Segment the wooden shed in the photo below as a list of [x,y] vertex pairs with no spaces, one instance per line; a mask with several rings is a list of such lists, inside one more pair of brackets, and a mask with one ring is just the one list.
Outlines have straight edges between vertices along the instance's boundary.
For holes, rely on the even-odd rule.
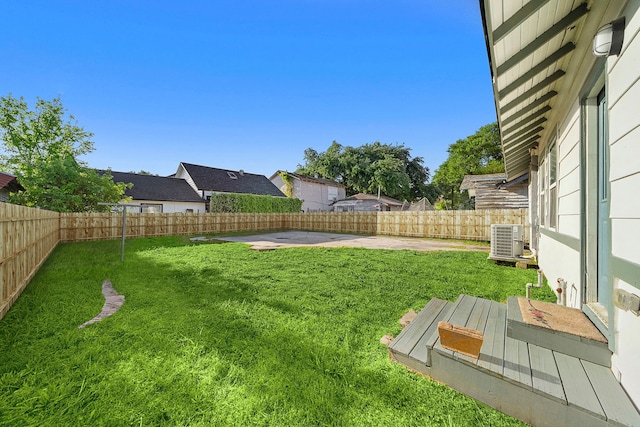
[[528,174],[525,174],[515,179],[508,181],[505,173],[495,173],[497,174],[474,175],[466,175],[460,187],[461,191],[468,191],[471,198],[475,200],[475,209],[513,209],[528,208]]

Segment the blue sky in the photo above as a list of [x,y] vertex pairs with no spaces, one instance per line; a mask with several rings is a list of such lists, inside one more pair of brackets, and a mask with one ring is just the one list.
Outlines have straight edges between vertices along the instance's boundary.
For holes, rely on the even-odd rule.
[[495,119],[489,68],[477,0],[277,0],[189,1],[26,1],[4,2],[0,30],[0,95],[23,96],[31,106],[37,97],[48,99],[58,96],[80,126],[94,133],[95,151],[84,159],[93,167],[125,171],[145,170],[162,175],[174,173],[180,161],[268,175],[279,169],[295,170],[308,146],[323,152],[333,141],[354,146],[372,142],[403,143],[433,171],[447,158],[446,147]]

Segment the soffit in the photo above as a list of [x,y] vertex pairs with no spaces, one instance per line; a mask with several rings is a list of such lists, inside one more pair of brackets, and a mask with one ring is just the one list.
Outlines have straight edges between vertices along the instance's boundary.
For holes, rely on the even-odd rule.
[[579,42],[580,34],[590,12],[588,4],[583,0],[481,0],[486,41],[490,59],[495,101],[508,181],[529,171],[530,149],[538,146],[559,99],[566,95],[567,79],[572,79],[572,61],[584,56],[586,43]]

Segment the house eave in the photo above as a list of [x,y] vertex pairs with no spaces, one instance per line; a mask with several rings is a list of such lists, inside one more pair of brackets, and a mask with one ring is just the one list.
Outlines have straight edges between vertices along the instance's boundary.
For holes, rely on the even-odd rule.
[[524,3],[499,0],[480,0],[482,20],[492,79],[495,107],[499,126],[507,176],[507,180],[512,180],[528,172],[531,161],[531,150],[540,147],[553,135],[560,115],[570,102],[574,102],[580,86],[598,59],[591,54],[591,41],[598,27],[616,17],[626,2],[551,0]]

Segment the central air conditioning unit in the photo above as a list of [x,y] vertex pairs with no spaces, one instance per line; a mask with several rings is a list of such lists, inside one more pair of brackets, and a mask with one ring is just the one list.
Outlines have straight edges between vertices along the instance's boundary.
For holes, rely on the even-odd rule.
[[522,225],[506,224],[491,224],[490,259],[510,259],[522,256],[524,249],[524,228]]

